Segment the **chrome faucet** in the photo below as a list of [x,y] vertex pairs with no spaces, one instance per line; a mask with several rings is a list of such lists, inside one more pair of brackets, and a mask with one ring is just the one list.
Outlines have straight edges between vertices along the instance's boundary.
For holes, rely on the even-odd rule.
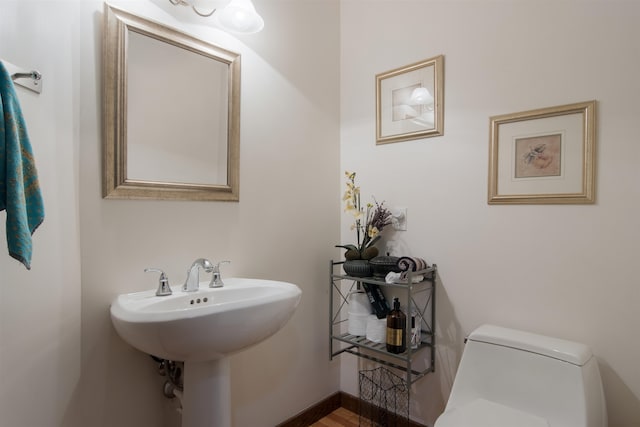
[[188,292],[193,292],[199,290],[199,269],[201,268],[209,273],[213,272],[214,267],[208,259],[200,258],[195,260],[189,269],[186,280],[182,288],[183,291]]
[[216,288],[223,287],[224,283],[221,278],[220,270],[220,266],[221,264],[230,263],[230,261],[220,261],[213,266],[212,275],[213,273],[212,279],[209,285],[210,288]]

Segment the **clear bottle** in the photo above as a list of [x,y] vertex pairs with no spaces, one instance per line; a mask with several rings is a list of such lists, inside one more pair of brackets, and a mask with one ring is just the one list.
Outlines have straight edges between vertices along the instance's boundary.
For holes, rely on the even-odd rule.
[[419,348],[421,341],[421,317],[416,310],[411,310],[411,335],[410,333],[411,341],[411,349],[415,349]]
[[398,354],[406,351],[406,332],[407,316],[401,311],[399,299],[394,297],[393,309],[387,316],[386,345],[387,351],[391,353]]

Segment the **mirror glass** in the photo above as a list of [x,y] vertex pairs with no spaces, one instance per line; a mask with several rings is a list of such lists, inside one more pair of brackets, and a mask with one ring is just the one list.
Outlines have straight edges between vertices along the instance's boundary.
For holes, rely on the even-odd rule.
[[178,199],[191,200],[238,200],[239,154],[239,110],[240,56],[236,54],[169,28],[105,5],[105,82],[104,183],[103,196],[107,198]]

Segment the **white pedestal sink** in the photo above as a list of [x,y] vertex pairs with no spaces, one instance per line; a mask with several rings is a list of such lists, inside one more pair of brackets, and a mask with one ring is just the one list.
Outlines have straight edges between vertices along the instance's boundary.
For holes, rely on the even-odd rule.
[[117,332],[127,342],[141,351],[164,359],[185,362],[182,427],[231,427],[229,362],[226,356],[258,343],[271,336],[285,325],[295,310],[301,298],[301,289],[290,283],[256,279],[225,278],[225,286],[221,288],[207,288],[208,282],[202,282],[197,292],[174,291],[173,295],[160,297],[155,295],[155,290],[119,295],[111,305],[111,318]]

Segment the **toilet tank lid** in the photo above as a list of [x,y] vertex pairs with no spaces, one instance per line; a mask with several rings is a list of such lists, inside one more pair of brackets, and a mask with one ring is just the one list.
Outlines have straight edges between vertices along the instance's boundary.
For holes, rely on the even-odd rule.
[[478,342],[483,342],[518,349],[535,353],[568,362],[582,367],[592,356],[590,349],[584,344],[507,328],[491,325],[482,325],[471,333],[467,339]]

